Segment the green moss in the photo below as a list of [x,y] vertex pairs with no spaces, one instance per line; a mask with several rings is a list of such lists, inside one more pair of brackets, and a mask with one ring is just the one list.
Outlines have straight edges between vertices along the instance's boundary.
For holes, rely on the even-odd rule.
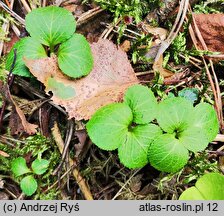
[[135,19],[136,23],[140,22],[147,13],[151,10],[158,6],[160,2],[159,0],[113,0],[95,0],[101,7],[112,12],[114,15],[115,22],[119,17],[129,16],[133,17]]
[[196,4],[193,9],[194,12],[197,13],[211,14],[212,13],[222,13],[224,12],[223,1],[224,0],[208,0],[206,1],[200,1],[199,4]]

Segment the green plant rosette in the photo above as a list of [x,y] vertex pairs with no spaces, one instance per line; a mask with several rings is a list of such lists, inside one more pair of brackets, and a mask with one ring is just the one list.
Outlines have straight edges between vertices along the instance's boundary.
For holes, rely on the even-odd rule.
[[[113,150],[118,149],[118,153],[121,163],[130,168],[140,168],[148,163],[147,153],[150,145],[156,136],[163,134],[161,130],[158,126],[148,123],[156,117],[156,113],[149,114],[145,111],[152,106],[151,110],[156,111],[157,102],[151,90],[146,87],[139,85],[134,85],[128,89],[125,95],[125,103],[116,103],[108,105],[98,110],[86,125],[88,133],[92,141],[100,148],[106,150]],[[141,105],[138,101],[142,101]]]
[[188,159],[188,151],[196,152],[204,150],[208,145],[208,143],[214,139],[218,132],[219,125],[216,113],[212,106],[206,103],[201,103],[194,108],[191,101],[185,98],[181,97],[173,97],[163,100],[159,105],[159,110],[157,118],[157,121],[161,128],[167,133],[160,136],[150,145],[148,152],[148,157],[150,162],[152,166],[159,170],[169,172],[175,172],[179,170],[187,163]]

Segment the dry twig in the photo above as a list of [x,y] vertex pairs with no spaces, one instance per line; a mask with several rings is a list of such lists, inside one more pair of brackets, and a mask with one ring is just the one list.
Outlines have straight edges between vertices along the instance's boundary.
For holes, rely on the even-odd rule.
[[[77,167],[72,171],[73,173],[73,175],[76,180],[78,185],[79,185],[80,189],[82,192],[86,200],[93,200],[92,194],[91,194],[90,190],[86,184],[85,181],[81,175]],[[56,143],[58,146],[60,152],[63,153],[64,146],[64,142],[61,136],[57,123],[55,122],[54,126],[52,130],[52,134],[54,138]],[[74,165],[74,161],[70,158],[69,157],[69,162],[70,166],[72,166]]]

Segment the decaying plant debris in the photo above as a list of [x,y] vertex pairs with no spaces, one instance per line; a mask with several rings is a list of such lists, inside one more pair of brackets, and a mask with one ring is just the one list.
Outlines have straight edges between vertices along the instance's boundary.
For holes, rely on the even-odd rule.
[[[217,184],[223,183],[223,160],[224,140],[223,131],[224,127],[223,116],[223,83],[224,55],[223,44],[224,11],[221,1],[193,0],[170,1],[164,0],[145,0],[138,4],[127,1],[82,0],[24,1],[0,0],[0,22],[1,26],[0,35],[0,107],[0,199],[101,199],[105,200],[120,199],[176,199],[183,198],[191,190],[204,191],[197,187],[203,179],[209,185],[209,178],[213,178],[213,174],[204,176],[205,173],[216,173],[218,179]],[[172,101],[174,96],[183,97],[195,106],[203,102],[212,105],[217,113],[212,115],[212,119],[218,118],[219,132],[214,140],[206,140],[209,144],[203,152],[204,145],[199,152],[189,153],[189,160],[186,159],[184,168],[173,173],[161,172],[144,162],[144,167],[138,166],[132,166],[139,169],[128,169],[121,163],[118,156],[116,151],[105,151],[98,148],[89,137],[86,126],[95,112],[106,105],[117,102],[121,105],[127,88],[136,85],[147,85],[151,90],[160,104],[166,99]],[[76,33],[81,34],[89,41],[93,58],[93,69],[85,75],[70,77],[62,73],[57,55],[61,43],[49,48],[42,46],[46,53],[38,59],[29,59],[26,55],[22,58],[18,50],[13,50],[13,45],[23,37],[30,37],[25,27],[27,15],[36,8],[45,7],[54,5],[66,9],[76,21]],[[22,177],[30,172],[34,173],[29,175],[38,181],[35,190],[27,192],[27,188],[21,190]],[[13,69],[18,59],[24,63],[29,76],[24,77],[13,74]],[[22,172],[16,177],[17,169],[12,167],[16,160],[25,162],[26,171]],[[161,115],[150,120],[152,124],[161,124],[165,110]],[[39,159],[39,163],[45,163],[44,170],[35,170],[33,163]],[[139,122],[135,122],[128,126],[127,132],[133,130]],[[9,51],[11,50],[11,64],[5,67]],[[141,126],[147,134],[145,122]],[[134,99],[141,100],[141,94]],[[219,194],[218,199],[222,199],[223,194]],[[187,187],[186,193],[180,195]],[[118,122],[111,120],[114,125]],[[143,159],[147,160],[147,153]],[[188,134],[189,139],[194,137]]]

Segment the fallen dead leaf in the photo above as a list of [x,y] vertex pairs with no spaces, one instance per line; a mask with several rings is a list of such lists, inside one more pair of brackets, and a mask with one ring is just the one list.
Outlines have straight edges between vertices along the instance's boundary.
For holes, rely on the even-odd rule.
[[[193,16],[199,29],[204,40],[207,46],[209,51],[218,52],[224,52],[224,45],[223,47],[224,39],[224,14],[193,14]],[[203,47],[199,41],[198,40],[198,45],[201,50],[204,50]]]
[[12,131],[10,131],[12,135],[16,135],[24,132],[30,135],[34,134],[38,131],[36,131],[37,125],[32,124],[28,122],[27,121],[24,114],[14,101],[11,95],[9,90],[8,85],[2,85],[4,86],[0,86],[0,92],[4,98],[8,101],[9,101],[12,106],[12,109],[10,117],[9,126],[11,130]]
[[[59,70],[56,56],[35,60],[24,59],[27,67],[28,67],[33,75],[46,86],[46,92],[52,91],[53,95],[52,99],[54,103],[63,106],[69,114],[69,118],[75,117],[77,121],[83,119],[87,120],[101,107],[114,102],[122,101],[124,93],[128,87],[138,83],[139,82],[129,61],[126,53],[123,51],[110,41],[101,39],[97,43],[93,43],[91,46],[92,53],[94,58],[94,67],[88,76],[77,80],[72,80],[67,77]],[[66,100],[60,94],[60,90],[63,85],[63,88],[74,92],[71,97]],[[49,85],[49,81],[53,80],[57,82],[58,87],[53,87]]]
[[174,85],[179,83],[183,81],[184,81],[185,78],[190,74],[190,70],[188,69],[187,69],[183,71],[178,73],[173,73],[173,75],[164,79],[164,85]]
[[139,174],[135,176],[131,179],[130,183],[130,187],[131,191],[135,193],[139,191],[140,191],[142,184],[141,180],[143,176],[143,174]]
[[144,31],[149,34],[151,34],[157,37],[158,37],[159,40],[165,40],[167,36],[168,31],[166,29],[159,27],[154,27],[144,23],[142,23],[142,26],[141,26]]
[[163,65],[163,55],[161,55],[158,60],[159,61],[156,61],[154,62],[153,67],[154,72],[159,72],[160,75],[165,78],[171,77],[174,73],[169,70],[168,70],[164,68],[163,69],[162,63]]

